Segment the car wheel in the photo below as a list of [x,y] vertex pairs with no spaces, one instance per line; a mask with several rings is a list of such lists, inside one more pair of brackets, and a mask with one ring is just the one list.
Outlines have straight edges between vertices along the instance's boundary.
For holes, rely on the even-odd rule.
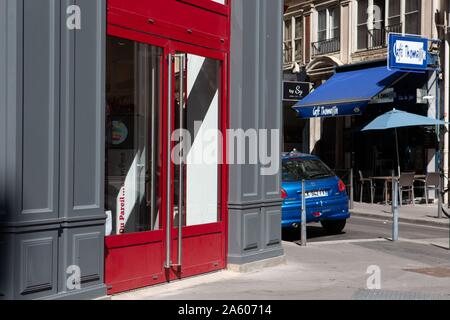
[[325,220],[321,221],[321,224],[328,234],[337,234],[341,233],[344,229],[346,225],[346,221],[345,219],[343,220]]

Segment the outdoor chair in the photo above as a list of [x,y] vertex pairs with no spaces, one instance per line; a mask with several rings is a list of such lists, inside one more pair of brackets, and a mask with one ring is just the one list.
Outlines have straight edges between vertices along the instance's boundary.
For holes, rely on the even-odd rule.
[[367,184],[369,184],[369,188],[371,198],[371,202],[373,205],[374,199],[375,187],[373,183],[373,180],[369,178],[364,178],[363,174],[361,170],[359,170],[360,194],[360,203],[362,203],[364,190],[364,186]]
[[411,201],[413,205],[415,205],[414,198],[415,198],[414,193],[414,187],[415,173],[403,173],[400,175],[399,182],[399,202],[400,206],[402,206],[403,200],[402,200],[404,192],[408,192],[409,196],[409,198]]
[[434,190],[438,192],[442,191],[441,190],[441,183],[440,174],[436,172],[431,172],[427,174],[425,179],[421,179],[415,180],[424,183],[424,190],[426,202],[427,205],[429,203],[428,192],[430,190]]

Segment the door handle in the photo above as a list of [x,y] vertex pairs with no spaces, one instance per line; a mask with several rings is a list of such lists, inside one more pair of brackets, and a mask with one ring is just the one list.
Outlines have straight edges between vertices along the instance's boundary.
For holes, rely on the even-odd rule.
[[[182,147],[182,156],[180,157],[179,170],[179,178],[178,211],[178,258],[177,264],[180,269],[182,265],[182,231],[184,216],[184,163],[183,159],[184,159],[186,150]],[[180,140],[183,146],[184,142],[183,132],[184,120],[184,114],[183,110],[184,100],[184,81],[185,59],[185,55],[181,54],[179,57],[179,66],[180,70],[179,75],[179,120],[180,136]]]
[[166,260],[164,265],[165,269],[170,269],[172,265],[171,260],[171,182],[172,178],[171,161],[171,147],[172,119],[172,105],[173,107],[172,98],[172,68],[173,58],[172,54],[168,54],[168,71],[167,94],[167,107],[168,105],[167,114],[167,161],[166,163],[167,167],[167,171],[166,204]]
[[[180,157],[179,170],[178,209],[178,237],[177,264],[172,264],[171,257],[171,203],[171,183],[172,179],[171,162],[171,154],[172,114],[173,103],[172,94],[172,90],[173,86],[172,81],[172,69],[173,55],[169,53],[168,58],[168,110],[167,114],[168,118],[167,129],[168,127],[167,156],[167,188],[166,192],[167,198],[166,207],[167,205],[166,218],[166,240],[167,244],[166,249],[166,257],[165,268],[169,269],[174,266],[181,268],[182,264],[182,231],[184,216],[184,179],[183,160],[185,151],[182,147],[183,156]],[[183,129],[184,123],[184,115],[183,111],[184,99],[184,79],[185,59],[185,55],[175,55],[180,59],[179,64],[180,71],[179,74],[180,87],[179,92],[179,128]],[[183,130],[180,131],[180,141],[184,142]]]

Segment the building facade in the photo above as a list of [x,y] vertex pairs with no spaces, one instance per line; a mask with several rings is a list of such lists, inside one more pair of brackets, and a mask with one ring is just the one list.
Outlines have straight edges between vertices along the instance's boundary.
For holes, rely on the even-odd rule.
[[[0,299],[48,299],[93,298],[227,268],[238,270],[249,263],[268,260],[274,263],[282,260],[280,172],[265,177],[260,175],[261,164],[227,165],[228,141],[220,141],[216,134],[207,142],[213,159],[206,162],[172,162],[172,151],[176,141],[192,138],[191,144],[182,150],[189,156],[206,145],[201,136],[205,131],[224,132],[229,129],[280,129],[281,124],[282,6],[282,0],[156,0],[152,1],[90,0],[0,0],[0,127],[4,129],[0,139]],[[278,157],[281,150],[271,150]]]
[[[303,147],[303,151],[319,154],[332,167],[338,169],[356,169],[372,175],[390,175],[390,170],[395,165],[392,161],[393,147],[385,142],[392,141],[391,132],[361,134],[359,129],[384,112],[397,108],[411,112],[447,120],[449,113],[448,30],[449,8],[449,0],[342,0],[338,1],[322,0],[286,0],[285,4],[284,27],[284,80],[291,79],[294,73],[300,79],[311,83],[312,87],[317,88],[337,72],[346,72],[348,67],[362,71],[372,67],[386,65],[388,33],[417,35],[434,41],[440,53],[440,62],[435,70],[420,74],[410,74],[388,87],[379,97],[375,97],[363,115],[352,116],[297,119],[297,138],[303,138],[297,144]],[[422,173],[436,171],[439,162],[448,174],[448,133],[443,134],[440,142],[436,140],[434,132],[423,128],[403,129],[400,134],[401,157],[402,169]],[[438,162],[439,149],[442,161]]]

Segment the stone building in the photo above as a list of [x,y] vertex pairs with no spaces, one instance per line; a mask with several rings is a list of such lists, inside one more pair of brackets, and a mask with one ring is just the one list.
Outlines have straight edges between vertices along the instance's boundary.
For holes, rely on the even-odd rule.
[[[291,107],[295,102],[284,102],[285,125],[285,149],[296,146],[305,152],[318,153],[332,168],[343,169],[352,168],[373,174],[385,174],[392,165],[391,147],[386,143],[391,137],[389,133],[361,135],[358,131],[377,115],[396,107],[412,112],[448,120],[449,112],[449,44],[448,26],[450,2],[445,0],[285,0],[283,58],[284,81],[306,81],[316,88],[327,81],[336,71],[345,71],[347,67],[363,70],[378,65],[386,65],[388,40],[388,33],[416,35],[432,40],[439,40],[433,43],[440,51],[440,69],[429,71],[425,74],[411,74],[389,88],[383,93],[388,95],[388,99],[374,99],[363,116],[348,116],[329,118],[292,119]],[[441,150],[443,169],[448,173],[448,162],[449,138],[448,133],[443,133],[441,145],[437,146],[433,133],[423,128],[403,129],[400,138],[402,148],[400,157],[403,167],[407,170],[423,173],[437,169],[437,150]]]

